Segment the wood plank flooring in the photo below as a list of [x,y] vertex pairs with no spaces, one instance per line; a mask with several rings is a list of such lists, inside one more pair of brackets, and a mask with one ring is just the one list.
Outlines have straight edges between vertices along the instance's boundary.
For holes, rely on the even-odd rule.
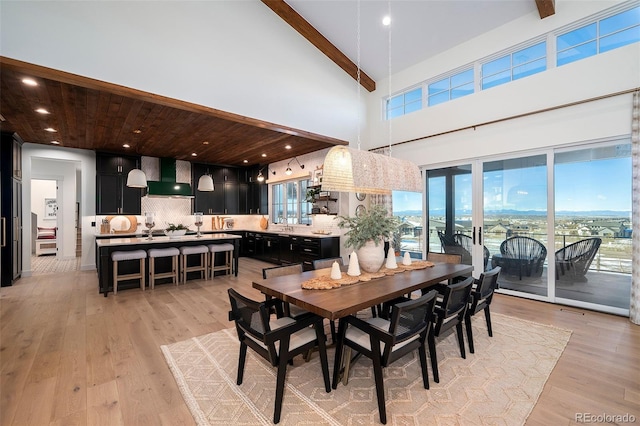
[[[218,277],[209,281],[195,280],[181,286],[159,285],[153,291],[127,290],[105,298],[98,293],[96,272],[88,271],[36,276],[20,279],[14,287],[0,288],[0,425],[194,425],[193,421],[158,346],[231,327],[227,317],[228,306],[227,287],[233,287],[250,297],[261,298],[260,294],[251,287],[251,279],[261,276],[261,269],[270,265],[253,259],[241,258],[239,277]],[[526,425],[576,425],[576,413],[619,415],[630,414],[640,423],[640,326],[633,325],[626,318],[497,294],[491,307],[494,312],[573,330],[571,339],[546,385]]]

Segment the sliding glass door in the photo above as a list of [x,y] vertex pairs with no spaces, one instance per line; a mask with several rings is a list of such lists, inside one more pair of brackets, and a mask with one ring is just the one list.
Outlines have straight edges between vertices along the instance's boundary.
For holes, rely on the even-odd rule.
[[554,174],[555,178],[555,254],[550,258],[555,260],[555,294],[557,299],[565,299],[577,302],[582,306],[600,305],[622,310],[629,309],[632,246],[631,241],[632,170],[631,159],[631,145],[627,143],[616,143],[602,146],[562,151],[555,154]]
[[543,296],[548,295],[547,270],[547,231],[548,227],[547,212],[547,156],[542,154],[532,156],[484,162],[482,179],[483,183],[483,225],[484,244],[489,253],[490,268],[500,266],[502,270],[499,279],[499,288]]
[[540,152],[530,155],[473,160],[467,164],[427,170],[426,219],[426,243],[429,251],[461,253],[463,263],[474,265],[474,276],[478,277],[482,271],[500,266],[499,292],[620,314],[628,316],[631,280],[631,193],[632,177],[630,140],[620,140]]

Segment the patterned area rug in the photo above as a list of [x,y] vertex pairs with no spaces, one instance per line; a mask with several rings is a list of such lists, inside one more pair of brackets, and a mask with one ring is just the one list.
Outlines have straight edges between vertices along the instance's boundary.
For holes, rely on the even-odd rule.
[[60,259],[54,255],[45,255],[41,256],[31,256],[31,261],[32,275],[40,275],[56,273],[70,272],[80,270],[80,264],[81,258],[77,257],[72,259]]
[[[466,360],[460,357],[455,332],[437,340],[437,346],[441,383],[435,383],[429,366],[430,390],[423,389],[417,353],[407,355],[384,370],[384,378],[388,425],[520,425],[524,424],[571,335],[569,331],[493,313],[493,337],[488,337],[483,315],[476,316],[473,321],[475,354],[467,354]],[[243,385],[235,385],[239,345],[235,329],[229,329],[160,347],[197,425],[237,425],[272,424],[275,388],[275,369],[249,349]],[[327,394],[324,389],[318,354],[314,353],[310,362],[299,359],[288,369],[281,421],[281,425],[380,425],[371,362],[363,356],[352,366],[348,383]],[[333,368],[333,349],[329,349],[329,369]]]

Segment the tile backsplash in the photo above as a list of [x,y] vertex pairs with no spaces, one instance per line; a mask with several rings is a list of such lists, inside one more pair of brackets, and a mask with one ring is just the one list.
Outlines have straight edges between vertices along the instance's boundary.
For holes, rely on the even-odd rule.
[[181,224],[192,227],[194,221],[191,212],[191,199],[167,198],[146,197],[146,196],[141,198],[141,211],[143,219],[147,212],[153,212],[155,216],[156,229],[161,229],[166,228],[169,223],[177,224]]

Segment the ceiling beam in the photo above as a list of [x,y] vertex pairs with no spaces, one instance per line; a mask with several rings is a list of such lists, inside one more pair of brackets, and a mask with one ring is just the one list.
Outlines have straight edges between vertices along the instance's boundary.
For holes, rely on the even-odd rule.
[[555,0],[535,0],[539,13],[541,19],[542,19],[555,14]]
[[[358,66],[354,63],[291,7],[283,0],[260,0],[294,29],[304,37],[354,79],[357,80],[357,76]],[[371,93],[376,89],[376,82],[360,69],[360,84]],[[553,0],[538,0],[544,2]]]

